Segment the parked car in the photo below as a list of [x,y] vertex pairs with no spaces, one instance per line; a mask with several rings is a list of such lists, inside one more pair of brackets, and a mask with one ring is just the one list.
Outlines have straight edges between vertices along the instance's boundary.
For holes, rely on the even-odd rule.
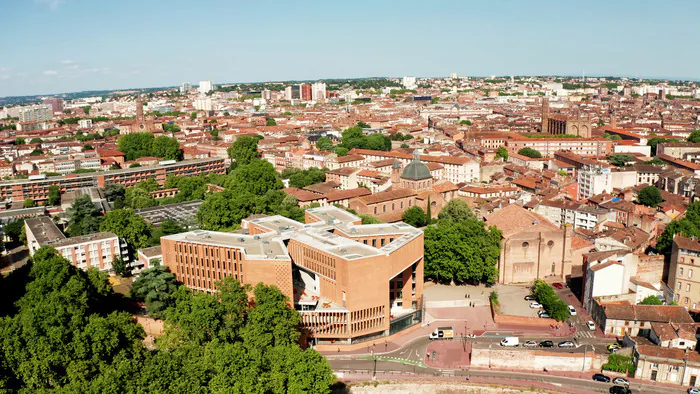
[[573,316],[577,315],[575,308],[571,305],[568,305],[568,309],[571,315]]
[[539,309],[543,308],[542,304],[541,304],[537,302],[531,302],[529,306],[533,309]]
[[612,382],[613,384],[624,385],[629,386],[629,381],[621,377],[615,377]]
[[550,315],[545,312],[538,315],[540,316],[538,317],[543,318],[550,318]]
[[538,310],[538,315],[546,314],[547,312],[544,310],[540,310],[539,312]]
[[558,347],[563,348],[571,348],[575,347],[574,343],[571,341],[563,341],[559,343],[558,342]]
[[560,283],[553,283],[552,286],[557,289],[563,289],[564,287],[564,285]]
[[526,295],[524,298],[524,300],[529,301],[537,301],[537,297],[534,295]]
[[596,327],[594,322],[592,321],[588,321],[587,323],[588,329],[592,331],[596,330]]
[[549,340],[546,340],[539,343],[540,348],[541,347],[553,347],[553,342]]
[[603,382],[608,383],[611,381],[610,377],[607,376],[603,374],[597,373],[593,375],[592,379],[595,381]]
[[624,386],[614,386],[609,388],[609,393],[614,394],[630,394],[632,393],[630,389],[628,387]]
[[695,387],[692,387],[687,390],[688,394],[700,394],[700,389],[699,389]]
[[621,346],[615,343],[611,344],[610,343],[607,347],[607,350],[612,353],[616,352],[617,350],[621,349]]
[[537,342],[533,341],[526,341],[523,345],[526,347],[536,347],[538,345]]

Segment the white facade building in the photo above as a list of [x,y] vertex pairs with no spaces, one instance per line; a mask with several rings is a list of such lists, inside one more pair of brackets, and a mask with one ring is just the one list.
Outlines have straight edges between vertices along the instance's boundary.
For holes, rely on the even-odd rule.
[[182,94],[186,94],[188,91],[192,89],[192,84],[188,82],[183,82],[180,87],[180,93]]
[[18,117],[20,122],[45,122],[51,120],[53,116],[52,106],[43,104],[41,105],[37,105],[25,107],[22,107],[19,111]]
[[413,89],[417,88],[416,77],[412,76],[404,76],[402,80],[402,85],[407,89]]
[[203,95],[213,90],[213,85],[211,81],[206,81],[204,80],[199,82],[199,89],[198,89],[200,94]]
[[195,100],[193,104],[195,109],[205,111],[211,111],[213,108],[211,99],[207,97],[200,97]]
[[311,85],[312,93],[312,100],[317,102],[324,101],[326,97],[326,83],[322,82],[316,82],[318,83],[314,83]]
[[586,166],[578,171],[578,185],[579,189],[578,194],[579,200],[586,199],[598,194],[604,193],[610,193],[612,190],[612,186],[611,173],[609,168],[605,168],[598,166]]

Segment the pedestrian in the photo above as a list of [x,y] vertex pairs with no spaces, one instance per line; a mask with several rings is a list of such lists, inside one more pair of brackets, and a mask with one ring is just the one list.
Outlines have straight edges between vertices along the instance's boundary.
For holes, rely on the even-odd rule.
[[337,351],[339,354],[340,352],[340,350],[338,346]]
[[470,381],[470,375],[468,374],[466,378],[467,381]]

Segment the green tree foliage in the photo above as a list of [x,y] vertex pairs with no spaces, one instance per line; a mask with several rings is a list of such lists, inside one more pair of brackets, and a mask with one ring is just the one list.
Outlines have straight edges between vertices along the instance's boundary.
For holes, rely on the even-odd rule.
[[357,148],[360,149],[366,149],[387,151],[391,150],[391,139],[385,135],[379,134],[363,135],[363,129],[359,124],[345,130],[342,135],[340,147],[343,147],[349,150]]
[[345,147],[339,146],[335,148],[335,151],[336,155],[340,157],[345,156],[349,153],[349,149]]
[[35,137],[30,140],[31,145],[32,144],[41,143],[44,141],[41,138]]
[[167,123],[162,125],[162,129],[167,133],[173,133],[181,131],[180,127],[176,124],[167,124]]
[[645,298],[638,304],[643,305],[662,305],[662,301],[656,296],[654,295],[650,295]]
[[125,201],[125,196],[126,190],[123,185],[115,184],[110,184],[112,183],[106,185],[105,190],[105,196],[108,201],[114,203],[114,208],[119,209],[124,207]]
[[166,160],[177,160],[179,161],[183,159],[183,152],[177,140],[173,138],[165,136],[159,136],[152,142],[151,156],[162,158]]
[[438,282],[447,283],[454,281],[458,283],[495,283],[498,276],[498,271],[496,267],[500,253],[501,232],[493,226],[487,229],[483,223],[472,216],[461,220],[453,220],[461,216],[444,215],[438,221],[436,226],[430,226],[425,231],[425,276]]
[[383,223],[382,221],[375,217],[371,215],[367,214],[358,214],[360,215],[356,215],[362,220],[362,224],[364,225],[371,224],[378,224]]
[[461,125],[465,125],[470,126],[472,125],[472,122],[469,120],[462,120],[458,123]]
[[36,203],[33,199],[29,198],[26,198],[23,203],[23,208],[31,208],[36,207]]
[[151,156],[152,145],[155,139],[152,133],[142,132],[144,133],[133,133],[120,136],[117,142],[118,150],[125,154],[125,159],[128,161],[143,157]]
[[460,199],[453,199],[445,205],[438,215],[438,220],[447,220],[455,222],[462,222],[475,219],[475,215],[474,215],[472,210],[466,202]]
[[535,279],[533,286],[533,293],[537,298],[539,303],[543,305],[544,309],[548,313],[550,317],[559,321],[566,321],[570,316],[567,304],[559,298],[549,284],[540,279]]
[[540,152],[534,149],[525,147],[527,148],[523,148],[518,151],[518,154],[532,158],[542,158],[542,156]]
[[259,159],[260,155],[257,149],[257,143],[258,139],[250,136],[241,136],[235,140],[231,146],[226,151],[236,166],[239,165],[245,165],[249,164],[254,160]]
[[148,243],[155,245],[160,244],[160,237],[164,236],[181,233],[186,231],[186,228],[177,221],[170,219],[165,219],[158,227],[154,227],[151,236],[151,241]]
[[82,107],[82,108],[85,115],[89,115],[91,108],[91,106],[86,106]]
[[393,133],[389,135],[390,140],[393,141],[406,141],[410,140],[414,138],[412,135],[408,134],[403,134],[400,132],[396,132],[398,133]]
[[402,216],[402,221],[406,223],[415,227],[425,227],[428,223],[428,219],[426,214],[423,209],[417,206],[413,206],[405,211]]
[[687,139],[688,142],[695,143],[700,142],[700,129],[697,129],[692,132]]
[[275,119],[273,118],[267,118],[266,121],[266,126],[275,126],[277,125]]
[[24,138],[22,137],[17,137],[15,140],[15,145],[24,145],[26,142]]
[[130,294],[131,298],[145,303],[149,315],[156,317],[162,317],[165,310],[174,304],[175,300],[174,295],[180,286],[175,277],[166,266],[160,265],[144,270],[134,282],[131,289]]
[[495,158],[497,159],[499,158],[503,158],[504,161],[508,161],[507,160],[509,156],[507,149],[504,147],[502,146],[497,149]]
[[663,199],[659,190],[659,189],[654,186],[647,186],[641,190],[638,194],[638,202],[643,205],[651,207],[655,207],[664,200]]
[[126,189],[124,202],[124,206],[129,208],[138,209],[150,207],[158,205],[158,204],[147,189],[137,185]]
[[9,223],[5,225],[4,229],[4,234],[14,243],[19,243],[22,239],[25,232],[24,219],[19,219]]
[[615,134],[611,134],[606,132],[606,133],[603,134],[603,138],[605,139],[612,140],[620,140],[622,139],[619,135]]
[[250,192],[257,195],[263,195],[269,190],[274,190],[281,189],[283,185],[274,168],[268,161],[260,159],[256,159],[247,164],[238,165],[236,169],[231,173],[230,180],[227,187],[235,191],[242,192]]
[[329,170],[326,168],[320,169],[316,167],[312,167],[307,170],[300,170],[294,173],[289,176],[290,186],[298,188],[303,188],[310,185],[323,182],[326,180],[326,172]]
[[112,262],[112,266],[113,270],[116,275],[123,276],[125,273],[127,268],[127,264],[125,260],[120,256],[116,256]]
[[331,139],[327,137],[321,137],[316,143],[316,148],[321,151],[333,151],[334,147],[333,143]]
[[99,231],[100,223],[102,217],[99,209],[95,207],[89,196],[85,195],[74,200],[71,206],[68,210],[69,220],[69,224],[67,228],[68,235],[72,237],[89,234]]
[[119,209],[108,212],[104,217],[100,225],[100,231],[114,233],[126,242],[129,254],[133,259],[136,250],[149,246],[149,239],[151,235],[152,229],[151,225],[145,221],[142,217],[137,215],[132,209]]
[[628,163],[635,161],[635,159],[633,156],[625,154],[614,154],[616,155],[611,155],[606,158],[610,164],[614,165],[615,166],[620,167],[628,165]]
[[670,256],[673,240],[673,236],[678,233],[682,233],[683,236],[687,237],[700,236],[700,202],[694,202],[688,206],[685,216],[678,220],[674,220],[669,223],[657,241],[657,249],[662,253]]
[[49,187],[48,192],[49,190],[48,197],[48,204],[52,206],[54,206],[60,204],[61,199],[61,195],[59,187],[55,185],[53,185]]
[[135,390],[126,390],[126,383],[148,358],[148,353],[141,343],[145,333],[127,312],[104,313],[104,307],[111,292],[106,275],[93,269],[86,272],[78,269],[56,253],[54,249],[44,246],[34,254],[26,286],[26,291],[17,302],[17,308],[15,313],[0,320],[0,368],[4,369],[5,379],[0,378],[1,387],[11,392],[98,392],[111,391],[122,392]]

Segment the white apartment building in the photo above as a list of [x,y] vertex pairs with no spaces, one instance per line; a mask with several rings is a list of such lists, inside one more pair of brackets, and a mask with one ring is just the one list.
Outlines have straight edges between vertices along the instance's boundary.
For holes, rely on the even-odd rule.
[[325,101],[326,95],[326,83],[322,82],[312,83],[311,88],[312,96],[312,100],[318,102]]
[[63,234],[49,217],[43,216],[35,218],[27,219],[25,223],[26,236],[31,256],[41,247],[47,245],[54,248],[65,258],[78,268],[84,270],[95,267],[101,271],[111,271],[113,261],[120,256],[126,261],[128,258],[125,243],[119,239],[115,233],[103,232],[68,238]]
[[80,119],[78,122],[79,127],[82,128],[91,128],[92,126],[92,120],[90,119]]
[[417,88],[416,77],[412,76],[404,76],[402,80],[402,85],[407,89],[415,89]]
[[191,90],[192,88],[192,84],[188,82],[183,82],[180,87],[180,89],[179,89],[181,94],[185,94]]
[[585,166],[578,171],[578,197],[580,201],[602,193],[610,193],[612,190],[612,185],[610,169],[601,167],[596,165],[597,166]]
[[193,105],[195,109],[203,111],[211,111],[213,108],[213,106],[211,98],[207,97],[199,97],[194,101]]
[[45,122],[51,120],[53,116],[53,113],[51,105],[46,104],[38,105],[23,107],[19,110],[18,116],[20,122]]
[[205,80],[203,80],[199,82],[199,87],[198,89],[200,94],[203,95],[213,90],[213,85],[211,81]]

